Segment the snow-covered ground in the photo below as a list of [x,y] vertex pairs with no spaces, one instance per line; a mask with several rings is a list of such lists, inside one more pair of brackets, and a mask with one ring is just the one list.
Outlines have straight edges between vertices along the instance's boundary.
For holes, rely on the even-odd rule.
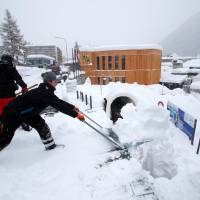
[[[196,154],[197,145],[200,135],[200,126],[197,121],[197,126],[194,144],[192,147],[187,136],[172,124],[169,118],[169,113],[166,108],[167,102],[169,100],[194,117],[200,120],[200,102],[191,94],[185,94],[180,88],[173,91],[159,85],[143,86],[145,85],[112,83],[106,86],[98,86],[87,84],[76,87],[78,90],[93,97],[93,109],[88,111],[88,107],[81,101],[76,99],[76,92],[66,93],[66,84],[58,84],[56,94],[60,97],[76,105],[91,118],[97,121],[104,127],[112,127],[113,131],[118,134],[120,141],[126,143],[140,141],[145,139],[151,141],[136,148],[134,147],[130,148],[132,158],[129,160],[118,160],[100,167],[108,158],[119,155],[117,152],[108,152],[113,148],[111,144],[89,127],[79,121],[61,113],[54,114],[54,117],[44,117],[51,129],[53,137],[57,143],[65,144],[66,148],[57,148],[51,151],[44,151],[44,148],[36,131],[26,132],[20,129],[18,129],[11,144],[4,150],[0,154],[0,199],[5,200],[64,200],[68,199],[75,200],[99,200],[138,199],[133,197],[133,192],[131,186],[138,179],[144,178],[148,180],[160,200],[200,200],[200,155]],[[135,104],[129,103],[123,107],[121,113],[124,119],[119,119],[114,126],[109,119],[109,110],[105,113],[102,109],[102,102],[104,97],[108,98],[108,105],[119,94],[129,95],[129,97],[133,99]],[[41,75],[44,71],[42,69],[34,68],[18,67],[19,70],[26,82],[30,85],[41,82]],[[164,108],[157,105],[158,101],[164,101]]]

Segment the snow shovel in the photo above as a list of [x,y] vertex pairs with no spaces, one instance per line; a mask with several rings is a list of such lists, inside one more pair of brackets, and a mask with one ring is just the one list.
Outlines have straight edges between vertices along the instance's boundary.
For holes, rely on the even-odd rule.
[[91,121],[103,130],[106,130],[104,131],[108,132],[109,136],[118,143],[120,143],[118,135],[111,129],[113,128],[105,128],[103,127],[98,123],[91,118],[81,111],[78,111]]
[[[33,85],[29,87],[28,86],[28,90],[29,90],[39,85],[37,84],[35,84]],[[16,96],[20,95],[22,92],[18,92],[17,94],[16,92]]]
[[125,149],[124,145],[123,145],[119,142],[115,141],[115,140],[104,133],[93,126],[85,120],[81,122],[83,122],[84,123],[94,130],[105,138],[115,146],[117,150],[124,150]]
[[112,138],[108,136],[104,133],[93,126],[85,120],[81,121],[84,123],[94,130],[105,138],[111,143],[112,143],[115,148],[114,150],[109,151],[109,152],[113,151],[117,151],[119,152],[119,156],[112,158],[112,159],[110,158],[104,162],[105,163],[98,165],[101,167],[105,164],[121,159],[125,159],[130,160],[131,156],[131,155],[128,149],[128,146],[126,146],[121,143],[116,141]]
[[114,147],[116,148],[108,152],[116,151],[119,151],[120,155],[116,157],[112,158],[109,159],[102,164],[98,165],[101,167],[105,164],[121,159],[125,159],[130,160],[131,156],[130,152],[129,151],[130,148],[136,148],[141,145],[145,143],[153,141],[154,140],[149,140],[139,141],[134,143],[132,142],[128,143],[124,143],[118,142],[112,138],[107,135],[103,132],[99,130],[85,120],[81,121],[84,123],[94,130],[109,141]]

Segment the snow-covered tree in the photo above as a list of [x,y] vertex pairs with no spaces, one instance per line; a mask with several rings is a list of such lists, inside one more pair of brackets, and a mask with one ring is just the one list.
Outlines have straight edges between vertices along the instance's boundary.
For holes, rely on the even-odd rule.
[[15,19],[12,17],[10,12],[8,11],[10,10],[6,10],[6,15],[4,19],[4,22],[1,23],[0,28],[0,35],[2,39],[3,44],[2,51],[3,53],[7,53],[11,55],[18,61],[19,56],[24,56],[24,53],[26,42],[23,38],[23,36],[20,32],[20,30]]

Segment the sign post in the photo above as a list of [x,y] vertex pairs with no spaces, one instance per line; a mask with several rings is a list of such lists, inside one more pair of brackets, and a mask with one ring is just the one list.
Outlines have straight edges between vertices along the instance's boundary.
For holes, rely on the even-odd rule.
[[200,144],[200,140],[199,138],[199,143],[197,148],[197,152],[195,153],[199,154]]

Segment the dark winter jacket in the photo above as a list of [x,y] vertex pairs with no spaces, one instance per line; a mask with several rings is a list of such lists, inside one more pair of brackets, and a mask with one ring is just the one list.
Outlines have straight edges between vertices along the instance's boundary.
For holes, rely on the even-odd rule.
[[51,106],[63,113],[68,115],[72,117],[76,117],[78,113],[74,110],[75,106],[62,100],[57,97],[54,93],[55,88],[49,84],[47,83],[41,83],[38,88],[30,90],[30,91],[24,94],[19,96],[11,102],[5,107],[4,114],[12,115],[15,116],[20,119],[25,120],[30,117],[34,117],[36,115],[40,114],[47,106]]
[[13,66],[2,62],[1,60],[0,62],[0,98],[6,98],[13,97],[15,96],[15,92],[17,89],[17,84],[21,86],[22,88],[27,87],[27,86],[18,72]]

